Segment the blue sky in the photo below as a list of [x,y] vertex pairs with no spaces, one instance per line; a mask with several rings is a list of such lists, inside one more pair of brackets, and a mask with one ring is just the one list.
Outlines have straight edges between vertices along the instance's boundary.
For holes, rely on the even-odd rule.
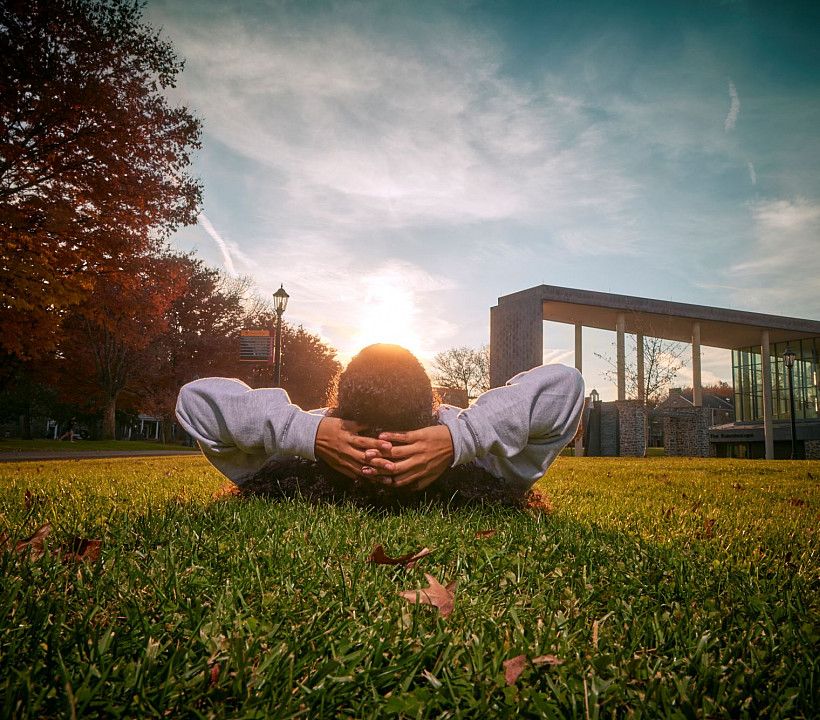
[[[488,342],[489,309],[500,296],[542,283],[820,319],[820,12],[816,3],[734,2],[368,2],[246,2],[149,0],[145,16],[171,40],[187,64],[175,94],[204,120],[204,139],[195,170],[206,186],[201,224],[178,232],[173,242],[232,273],[252,276],[264,294],[284,285],[292,297],[286,318],[320,334],[346,357],[371,341],[401,342],[427,358],[450,346]],[[585,333],[585,378],[607,398],[614,395],[593,352],[608,353],[614,337],[601,331]],[[572,363],[572,329],[550,323],[545,326],[545,358]],[[704,382],[730,376],[727,352],[704,349]]]

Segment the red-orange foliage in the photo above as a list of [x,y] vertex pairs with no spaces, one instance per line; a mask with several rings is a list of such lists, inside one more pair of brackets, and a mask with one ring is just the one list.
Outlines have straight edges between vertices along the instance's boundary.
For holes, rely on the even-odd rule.
[[158,249],[160,241],[178,225],[194,222],[201,192],[199,183],[188,174],[192,149],[199,145],[200,124],[184,107],[170,107],[162,93],[173,84],[182,65],[167,42],[141,21],[139,4],[119,0],[9,0],[0,4],[0,212],[0,352],[3,362],[39,356],[55,347],[66,310],[99,290],[97,274],[120,275],[129,258],[143,257]]

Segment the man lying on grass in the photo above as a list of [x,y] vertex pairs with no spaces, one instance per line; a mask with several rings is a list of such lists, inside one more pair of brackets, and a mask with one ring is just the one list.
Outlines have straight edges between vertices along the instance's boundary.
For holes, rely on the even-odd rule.
[[185,385],[180,391],[176,412],[181,425],[195,439],[210,462],[233,482],[248,490],[338,496],[377,501],[392,498],[407,500],[436,496],[449,500],[460,494],[463,499],[515,500],[523,498],[576,433],[583,405],[584,384],[578,371],[561,365],[541,366],[515,376],[503,387],[484,392],[467,410],[436,404],[429,377],[413,354],[397,345],[376,344],[363,349],[340,375],[334,406],[308,412],[291,403],[285,390],[274,388],[252,389],[236,379],[206,378]]

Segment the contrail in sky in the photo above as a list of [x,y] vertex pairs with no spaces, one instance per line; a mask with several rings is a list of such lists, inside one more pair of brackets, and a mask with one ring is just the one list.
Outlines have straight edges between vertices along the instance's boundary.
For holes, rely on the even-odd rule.
[[222,254],[225,267],[228,273],[235,277],[237,274],[232,257],[226,243],[217,232],[209,220],[204,213],[200,213],[199,218],[200,223],[208,235],[212,238],[219,248]]
[[731,98],[731,104],[730,109],[725,121],[725,131],[734,130],[739,113],[740,107],[740,103],[739,96],[734,84],[730,79],[729,84],[729,94]]

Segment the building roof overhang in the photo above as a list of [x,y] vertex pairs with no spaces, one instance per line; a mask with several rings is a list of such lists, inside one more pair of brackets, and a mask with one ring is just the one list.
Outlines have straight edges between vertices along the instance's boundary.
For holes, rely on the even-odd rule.
[[498,298],[499,305],[541,301],[544,320],[609,330],[615,330],[619,313],[623,313],[626,333],[641,333],[646,336],[682,342],[692,342],[692,329],[694,321],[700,323],[701,345],[730,349],[761,344],[763,331],[768,331],[770,343],[820,336],[820,321],[660,300],[544,285]]

